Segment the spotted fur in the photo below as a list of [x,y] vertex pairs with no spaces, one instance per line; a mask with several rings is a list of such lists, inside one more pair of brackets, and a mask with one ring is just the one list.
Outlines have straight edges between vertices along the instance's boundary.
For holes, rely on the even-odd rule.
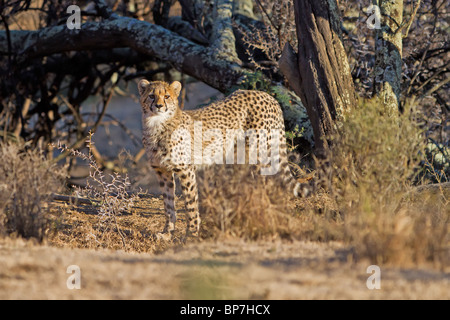
[[[181,90],[181,84],[176,81],[171,84],[160,81],[150,82],[146,80],[141,80],[138,85],[142,109],[143,133],[143,141],[150,164],[156,172],[163,195],[165,212],[167,220],[164,230],[161,235],[170,237],[175,229],[176,213],[174,202],[174,173],[178,176],[185,202],[187,215],[187,226],[186,235],[198,235],[200,224],[196,175],[197,162],[194,146],[199,143],[204,150],[215,151],[211,154],[225,155],[226,151],[218,148],[226,148],[225,140],[227,130],[240,130],[249,132],[259,138],[259,132],[268,133],[268,139],[277,139],[279,148],[270,151],[270,155],[277,159],[277,171],[286,185],[297,196],[299,185],[291,173],[288,164],[284,131],[284,122],[281,108],[277,101],[267,93],[259,91],[238,90],[223,100],[209,105],[201,109],[190,111],[182,111],[178,106],[178,97]],[[200,129],[195,124],[200,124],[203,133],[209,130],[217,134],[210,139],[205,139],[195,131]],[[247,149],[248,154],[245,161],[249,161],[249,156],[258,151]],[[258,158],[261,167],[267,166]]]

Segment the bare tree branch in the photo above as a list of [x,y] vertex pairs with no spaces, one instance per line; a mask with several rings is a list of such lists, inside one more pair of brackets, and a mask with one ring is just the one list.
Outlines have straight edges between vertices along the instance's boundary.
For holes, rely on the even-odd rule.
[[417,2],[414,8],[408,21],[404,21],[401,26],[399,31],[403,31],[403,28],[405,31],[402,37],[405,38],[407,37],[410,29],[418,10],[419,9],[421,4],[421,0],[417,0]]

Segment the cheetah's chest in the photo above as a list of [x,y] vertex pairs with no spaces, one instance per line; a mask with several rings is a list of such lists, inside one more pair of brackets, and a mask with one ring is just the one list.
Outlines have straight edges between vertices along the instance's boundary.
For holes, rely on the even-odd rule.
[[166,146],[167,134],[162,124],[157,125],[150,123],[144,119],[143,122],[143,144],[146,151],[147,156],[150,163],[155,166],[160,166],[161,164],[167,156],[167,150]]

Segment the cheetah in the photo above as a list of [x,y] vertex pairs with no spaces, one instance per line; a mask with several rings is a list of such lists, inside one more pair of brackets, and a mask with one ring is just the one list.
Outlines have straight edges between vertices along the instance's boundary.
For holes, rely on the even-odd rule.
[[[138,88],[142,110],[143,143],[150,165],[155,171],[163,196],[166,223],[164,229],[158,236],[163,239],[171,239],[175,228],[176,219],[175,200],[175,186],[174,175],[178,175],[185,204],[187,216],[186,238],[190,236],[197,237],[199,232],[200,224],[196,170],[203,165],[230,163],[241,163],[258,164],[261,168],[261,174],[280,174],[285,185],[292,190],[295,196],[299,196],[300,185],[292,175],[289,168],[287,157],[284,122],[281,107],[275,99],[265,92],[252,90],[238,90],[221,101],[215,102],[201,109],[185,111],[179,108],[178,99],[182,86],[177,80],[170,84],[162,81],[150,82],[144,79],[138,83]],[[245,149],[239,147],[244,140]]]

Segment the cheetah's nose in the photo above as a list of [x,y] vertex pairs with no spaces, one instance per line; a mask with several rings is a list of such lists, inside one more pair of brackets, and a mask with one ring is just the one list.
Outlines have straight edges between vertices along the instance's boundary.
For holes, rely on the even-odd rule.
[[157,104],[155,105],[158,110],[162,108],[163,106],[163,104]]

